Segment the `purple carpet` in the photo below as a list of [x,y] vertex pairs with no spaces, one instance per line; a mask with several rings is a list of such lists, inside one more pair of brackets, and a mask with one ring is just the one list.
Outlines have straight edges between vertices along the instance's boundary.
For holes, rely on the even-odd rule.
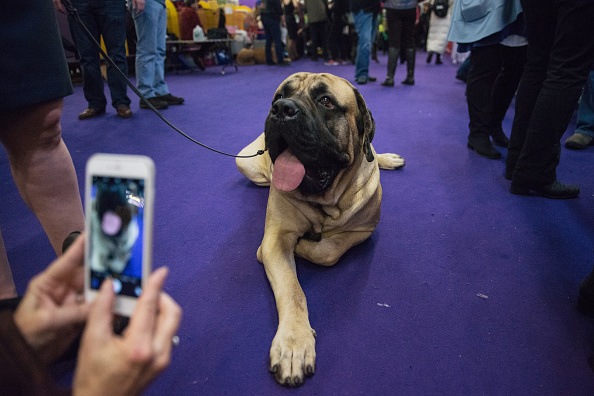
[[[463,83],[454,78],[456,67],[447,58],[443,66],[427,65],[419,52],[414,87],[401,85],[406,65],[398,65],[395,89],[381,87],[386,68],[385,55],[370,68],[379,81],[358,87],[376,119],[377,131],[373,143],[378,152],[395,152],[407,158],[405,169],[381,172],[384,195],[380,225],[369,240],[348,252],[334,268],[323,268],[299,259],[298,275],[308,300],[311,324],[318,333],[316,374],[294,391],[279,386],[267,370],[268,351],[277,326],[275,302],[262,266],[255,259],[262,235],[268,190],[254,186],[237,171],[234,160],[211,152],[190,143],[133,100],[134,118],[121,121],[110,107],[106,116],[82,122],[76,117],[86,106],[80,85],[66,101],[62,128],[82,184],[85,161],[94,152],[145,154],[155,159],[157,170],[154,246],[154,266],[168,265],[172,270],[165,288],[185,310],[179,334],[181,342],[168,369],[147,389],[149,395],[417,395],[594,395],[594,374],[587,363],[594,349],[594,324],[575,310],[579,281],[592,270],[594,234],[594,149],[576,153],[562,148],[559,179],[581,185],[580,199],[561,201],[511,195],[503,175],[505,161],[484,159],[467,148],[468,118]],[[166,75],[172,93],[186,98],[186,104],[163,110],[163,114],[189,135],[220,150],[236,153],[261,133],[274,90],[285,77],[296,71],[331,72],[353,81],[354,66],[329,67],[303,59],[288,67],[248,66],[220,75],[220,68]],[[10,176],[5,152],[0,155],[0,222],[19,291],[24,292],[27,281],[51,260],[53,253],[38,222],[20,199]],[[514,108],[505,119],[504,130],[509,134]]]

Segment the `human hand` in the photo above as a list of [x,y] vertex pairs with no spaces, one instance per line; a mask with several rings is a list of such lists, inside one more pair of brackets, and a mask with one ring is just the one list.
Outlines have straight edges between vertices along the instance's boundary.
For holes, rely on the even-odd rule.
[[44,271],[32,279],[23,298],[14,314],[14,321],[27,342],[36,352],[39,358],[46,363],[51,363],[61,356],[73,342],[80,333],[87,316],[89,305],[83,301],[82,294],[84,282],[83,270],[84,237],[78,237],[65,253],[57,259]]
[[111,279],[105,280],[91,308],[79,351],[78,360],[74,379],[73,394],[78,395],[135,395],[140,393],[157,375],[169,365],[172,347],[172,338],[175,334],[181,319],[181,309],[170,296],[161,291],[168,272],[167,268],[158,268],[149,278],[138,301],[127,328],[121,337],[113,333],[113,316],[112,309],[115,298]]

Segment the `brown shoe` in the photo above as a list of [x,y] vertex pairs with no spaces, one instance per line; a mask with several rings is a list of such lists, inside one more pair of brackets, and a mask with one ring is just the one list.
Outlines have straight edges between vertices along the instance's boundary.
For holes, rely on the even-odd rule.
[[84,120],[96,117],[105,113],[105,108],[97,109],[92,108],[88,108],[78,115],[79,120]]
[[131,118],[133,113],[132,112],[129,105],[121,104],[116,107],[117,115],[121,118]]
[[584,134],[577,132],[565,140],[565,147],[569,149],[578,150],[586,149],[589,146],[594,144],[594,138]]

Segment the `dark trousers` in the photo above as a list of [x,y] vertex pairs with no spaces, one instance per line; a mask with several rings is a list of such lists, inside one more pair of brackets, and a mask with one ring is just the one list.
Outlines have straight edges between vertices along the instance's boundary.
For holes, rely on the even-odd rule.
[[501,123],[516,92],[526,60],[526,47],[509,47],[498,44],[472,48],[472,59],[468,73],[466,91],[469,116],[469,136],[480,134],[490,135],[501,128]]
[[325,20],[319,22],[311,23],[309,24],[311,40],[312,44],[311,46],[313,53],[310,55],[315,59],[317,59],[317,48],[322,48],[322,57],[326,59],[327,53],[326,43],[327,29],[327,23]]
[[[72,4],[77,9],[76,13],[98,43],[102,35],[108,55],[122,72],[127,76],[127,65],[125,44],[126,40],[126,0],[94,0],[90,1],[78,0],[72,0]],[[76,46],[80,56],[80,60],[83,73],[83,91],[90,108],[100,109],[106,107],[107,101],[104,92],[103,81],[100,68],[100,54],[96,44],[92,42],[78,22],[75,21],[73,17],[69,17],[69,23],[73,29]],[[113,107],[123,104],[128,106],[131,102],[127,95],[127,85],[120,73],[109,64],[107,70],[107,78]]]
[[284,59],[284,45],[281,38],[280,17],[274,17],[267,14],[262,14],[261,19],[264,29],[266,38],[265,47],[265,51],[266,63],[269,64],[273,63],[272,56],[272,43],[274,42],[277,63],[282,63]]
[[411,48],[415,48],[414,38],[414,34],[416,15],[416,8],[405,10],[399,10],[388,8],[386,8],[386,17],[388,29],[388,43],[389,47],[406,49]]
[[592,21],[594,13],[594,2],[590,0],[522,0],[528,41],[528,60],[517,92],[515,114],[506,165],[506,173],[513,173],[513,181],[523,183],[549,184],[556,180],[556,170],[560,156],[560,139],[568,125],[594,60],[594,25]]
[[328,45],[329,59],[336,60],[349,60],[350,56],[350,50],[348,44],[348,37],[342,33],[346,24],[344,19],[345,15],[334,15],[330,24],[328,31]]

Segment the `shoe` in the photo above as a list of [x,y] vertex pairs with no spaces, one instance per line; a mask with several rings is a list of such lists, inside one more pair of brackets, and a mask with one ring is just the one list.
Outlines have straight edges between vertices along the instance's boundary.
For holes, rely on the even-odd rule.
[[105,108],[97,109],[92,108],[88,108],[78,115],[79,120],[84,120],[96,117],[100,115],[105,114]]
[[289,61],[283,61],[279,63],[276,65],[283,66],[290,66],[291,64],[291,62]]
[[121,118],[131,118],[133,113],[132,112],[129,105],[121,104],[122,105],[118,105],[116,108],[117,115]]
[[326,62],[323,64],[326,66],[336,66],[340,65],[340,62],[332,60],[330,60]]
[[589,275],[580,282],[577,306],[578,311],[584,315],[591,317],[594,317],[594,270]]
[[427,64],[431,63],[432,58],[433,56],[433,52],[429,52],[427,56],[426,61]]
[[[146,100],[155,108],[159,110],[168,108],[169,104],[167,102],[156,97],[151,97],[153,98],[147,98]],[[143,100],[141,100],[140,104],[140,108],[145,109],[150,109],[149,105]]]
[[594,138],[590,136],[577,132],[565,140],[565,147],[569,149],[576,150],[581,150],[585,149],[589,146],[594,144]]
[[541,185],[530,183],[520,183],[512,181],[510,188],[510,192],[515,195],[538,196],[555,199],[570,199],[579,197],[580,190],[578,186],[574,185],[566,185],[556,180],[548,185]]
[[436,60],[435,64],[438,65],[444,64],[443,63],[441,59],[441,55],[439,54],[436,55]]
[[377,81],[377,78],[372,76],[368,76],[367,78],[369,82],[373,82]]
[[368,82],[368,78],[363,76],[356,78],[357,85],[358,84],[362,85],[367,83]]
[[414,79],[410,77],[408,77],[400,83],[403,83],[401,84],[408,85],[414,85],[415,83]]
[[494,132],[492,132],[491,137],[492,140],[495,145],[501,147],[507,148],[509,144],[509,140],[501,128],[500,128]]
[[393,87],[394,85],[394,78],[392,77],[387,77],[385,81],[380,85],[388,87]]
[[67,236],[63,242],[62,247],[62,253],[64,253],[72,244],[81,233],[80,231],[73,231]]
[[467,143],[467,147],[473,150],[478,154],[487,158],[494,159],[498,159],[502,157],[501,153],[495,149],[488,138],[484,139],[478,138],[469,138]]
[[157,100],[158,99],[165,102],[169,105],[179,105],[183,104],[185,100],[183,98],[174,96],[169,93],[168,94],[159,96],[157,96]]

